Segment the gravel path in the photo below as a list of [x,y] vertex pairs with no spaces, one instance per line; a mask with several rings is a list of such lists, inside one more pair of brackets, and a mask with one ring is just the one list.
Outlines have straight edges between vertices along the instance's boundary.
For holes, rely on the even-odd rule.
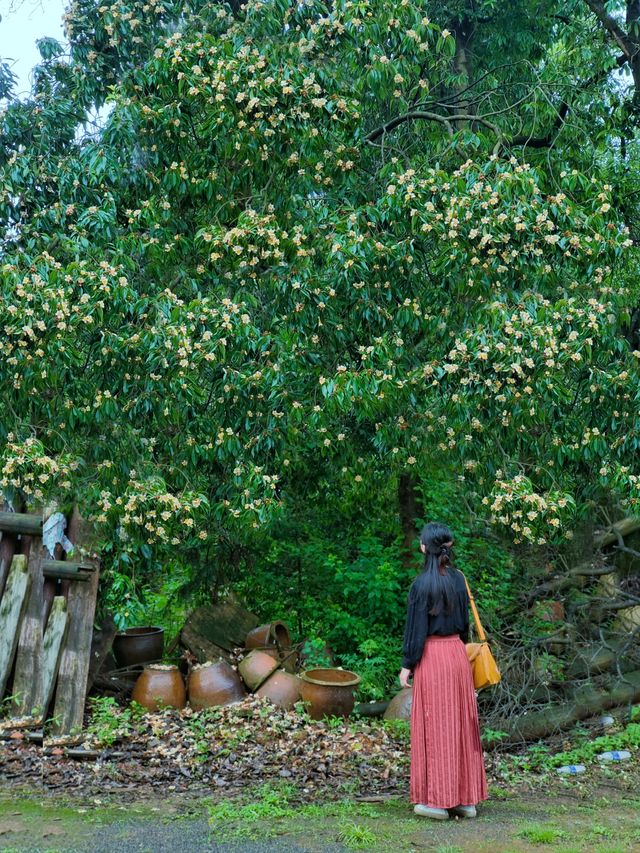
[[[216,843],[206,820],[190,820],[172,824],[157,823],[153,824],[148,821],[125,821],[98,828],[93,837],[73,846],[67,846],[62,838],[51,838],[47,846],[31,847],[4,847],[0,837],[0,850],[14,850],[23,853],[87,853],[181,853],[308,853],[309,847],[278,840],[246,841]],[[340,844],[321,848],[328,853],[342,853],[348,849]]]

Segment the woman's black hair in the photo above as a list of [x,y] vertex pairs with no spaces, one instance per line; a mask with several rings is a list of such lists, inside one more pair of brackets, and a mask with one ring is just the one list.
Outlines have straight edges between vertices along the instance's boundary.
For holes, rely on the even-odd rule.
[[451,613],[454,602],[454,592],[451,575],[448,570],[452,565],[452,555],[453,535],[451,531],[446,525],[436,522],[425,524],[420,537],[421,544],[425,546],[425,554],[424,567],[422,572],[415,582],[415,586],[419,599],[428,609],[429,614],[438,615],[444,607],[445,612]]

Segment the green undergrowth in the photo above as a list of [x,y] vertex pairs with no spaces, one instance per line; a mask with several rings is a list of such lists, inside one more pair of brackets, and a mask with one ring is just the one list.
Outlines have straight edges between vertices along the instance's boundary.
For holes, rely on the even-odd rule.
[[[621,726],[618,731],[595,737],[589,730],[579,727],[567,734],[567,741],[572,744],[572,748],[559,752],[552,752],[550,745],[543,743],[535,744],[519,755],[511,757],[512,769],[527,773],[545,773],[566,765],[584,764],[587,768],[594,763],[597,755],[609,751],[629,750],[632,754],[631,761],[635,761],[634,751],[640,748],[640,722],[633,721]],[[634,712],[634,720],[639,715]]]

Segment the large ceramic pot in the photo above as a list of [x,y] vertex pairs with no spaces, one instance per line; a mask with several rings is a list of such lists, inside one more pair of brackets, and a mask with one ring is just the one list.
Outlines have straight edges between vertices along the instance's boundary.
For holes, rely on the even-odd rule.
[[261,698],[267,698],[274,704],[285,709],[291,709],[301,697],[301,680],[296,676],[284,671],[275,671],[263,684],[256,692],[256,695]]
[[209,707],[227,705],[240,701],[246,694],[244,686],[238,673],[223,659],[213,663],[207,663],[193,668],[188,679],[188,696],[191,707],[197,710]]
[[305,671],[301,676],[301,695],[303,700],[308,707],[308,712],[312,719],[321,719],[325,716],[348,716],[352,711],[355,703],[354,692],[361,679],[357,674],[349,671],[335,668],[317,668]]
[[268,655],[278,662],[278,666],[288,672],[293,673],[297,672],[299,660],[299,653],[297,648],[279,648],[275,646],[260,647],[258,650]]
[[289,631],[284,622],[276,621],[266,625],[260,626],[254,629],[248,633],[245,642],[246,649],[260,648],[274,645],[280,648],[288,648],[292,645]]
[[247,686],[252,691],[257,690],[262,684],[279,666],[277,655],[274,657],[270,654],[264,651],[254,649],[239,663],[238,669],[243,680]]
[[146,626],[129,628],[115,636],[113,644],[113,653],[119,668],[161,660],[164,649],[164,628]]
[[387,707],[383,716],[384,720],[401,720],[410,721],[411,717],[411,711],[413,695],[413,687],[407,687],[399,691],[392,699]]
[[134,687],[131,698],[146,709],[153,712],[169,707],[179,709],[183,708],[186,703],[186,692],[183,678],[176,666],[151,665],[147,667],[139,677]]

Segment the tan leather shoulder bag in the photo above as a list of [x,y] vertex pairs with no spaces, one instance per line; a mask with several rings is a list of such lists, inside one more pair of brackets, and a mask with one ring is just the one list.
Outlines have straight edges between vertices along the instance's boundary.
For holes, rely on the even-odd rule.
[[488,643],[484,630],[481,623],[475,601],[466,578],[463,573],[478,637],[479,642],[470,642],[466,644],[467,655],[472,668],[475,689],[479,690],[499,683],[502,678]]

